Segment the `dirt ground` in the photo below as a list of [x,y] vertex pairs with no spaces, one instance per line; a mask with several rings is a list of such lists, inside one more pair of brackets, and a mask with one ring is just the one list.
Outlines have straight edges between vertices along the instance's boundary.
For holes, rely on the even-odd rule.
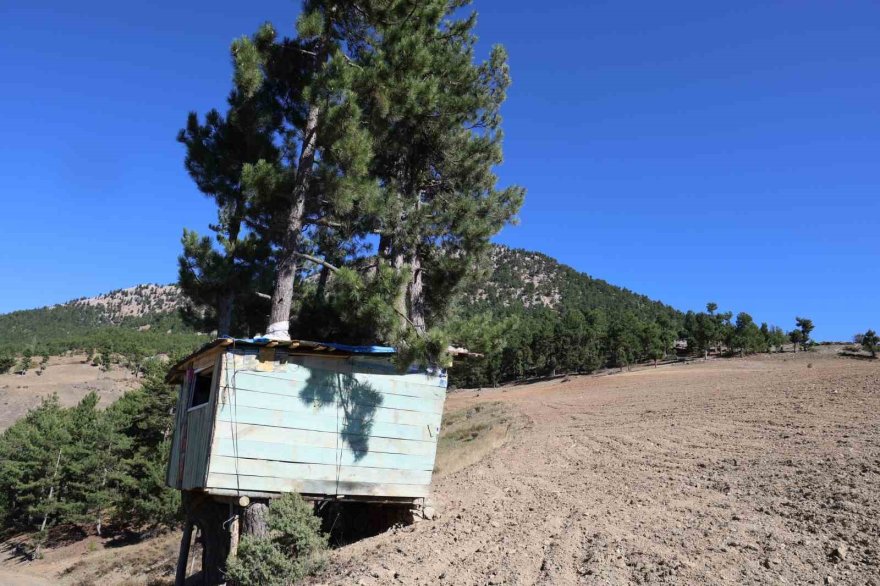
[[9,373],[0,375],[0,431],[4,430],[34,407],[38,406],[42,398],[57,392],[61,404],[65,406],[73,406],[93,389],[101,395],[101,405],[105,407],[113,402],[122,395],[124,391],[137,387],[139,383],[131,372],[119,367],[113,367],[108,373],[88,363],[86,355],[67,355],[69,356],[51,357],[45,371],[38,376],[37,372],[40,360],[39,356],[34,357],[34,367],[24,375]]
[[705,362],[596,377],[581,377],[491,391],[454,393],[448,401],[450,410],[482,401],[504,401],[524,413],[532,423],[480,463],[435,481],[434,502],[440,517],[348,546],[332,553],[327,571],[313,580],[315,584],[775,584],[880,584],[880,361],[867,362],[814,352]]
[[[581,377],[449,395],[447,410],[454,413],[481,403],[490,414],[500,402],[516,423],[505,443],[469,467],[443,463],[450,472],[435,479],[432,503],[439,516],[332,551],[326,568],[311,584],[357,585],[414,584],[867,584],[880,585],[880,362],[839,358],[832,348],[816,352],[701,362],[599,376]],[[113,572],[102,575],[101,584],[143,584],[130,575],[171,575],[177,537],[172,534],[139,545],[93,551],[83,542],[69,546],[70,551],[47,552],[46,560],[28,564],[0,561],[0,584],[31,586],[45,583],[29,577],[51,578],[52,583],[86,584],[99,564],[112,564]],[[139,564],[145,572],[126,572]]]

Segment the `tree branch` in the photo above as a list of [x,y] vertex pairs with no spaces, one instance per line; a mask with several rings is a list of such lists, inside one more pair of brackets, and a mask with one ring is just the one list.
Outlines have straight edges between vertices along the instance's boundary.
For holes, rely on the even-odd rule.
[[314,263],[320,265],[324,266],[334,273],[338,273],[340,269],[326,261],[317,257],[307,254],[298,252],[294,252],[293,254],[304,259]]

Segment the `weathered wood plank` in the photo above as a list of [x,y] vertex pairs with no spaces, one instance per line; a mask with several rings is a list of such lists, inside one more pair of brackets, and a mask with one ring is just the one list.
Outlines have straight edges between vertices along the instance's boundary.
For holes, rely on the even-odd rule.
[[[302,401],[304,398],[317,397],[331,398],[344,395],[355,404],[368,406],[372,405],[403,410],[436,413],[442,413],[446,394],[440,389],[432,388],[427,396],[385,393],[371,386],[370,391],[347,392],[342,385],[309,382],[273,376],[267,376],[263,373],[240,372],[235,376],[234,389],[241,391],[254,391],[292,398]],[[228,384],[222,380],[221,385],[225,388],[232,388],[233,384],[231,379]]]
[[431,471],[375,468],[298,463],[256,459],[236,458],[224,456],[216,456],[211,459],[210,473],[298,479],[349,482],[408,484],[429,484],[431,479]]
[[244,493],[251,491],[258,492],[281,493],[296,492],[305,494],[367,496],[401,497],[406,498],[423,498],[429,496],[430,488],[426,485],[414,485],[383,483],[379,484],[357,483],[337,483],[333,481],[320,481],[284,478],[247,476],[212,473],[208,477],[207,486],[211,488],[235,490]]
[[[302,389],[310,386],[315,390],[325,388],[329,382],[338,386],[343,384],[343,380],[330,381],[331,375],[338,374],[328,370],[310,369],[294,364],[287,364],[287,371],[261,372],[254,370],[241,370],[240,365],[234,372],[234,377],[230,375],[228,383],[225,379],[222,384],[248,387],[248,382],[254,379],[262,380],[265,385],[255,390],[265,390],[274,382],[278,390],[268,392],[285,393],[286,389],[295,386],[294,393],[298,394]],[[348,376],[364,387],[383,394],[406,396],[430,399],[445,399],[446,391],[445,386],[439,386],[436,378],[421,374],[409,375],[382,375],[358,373],[351,374],[343,373],[342,377]]]
[[[336,432],[327,432],[264,426],[241,423],[221,422],[215,427],[215,442],[219,439],[233,439],[275,443],[288,446],[306,446],[335,449],[341,443]],[[376,437],[369,437],[369,450],[372,451],[420,456],[433,456],[436,450],[436,441],[407,440]]]
[[361,454],[349,448],[326,448],[307,446],[294,446],[276,443],[247,440],[219,439],[215,441],[212,453],[214,457],[221,456],[305,463],[391,469],[432,471],[434,464],[434,455],[411,455],[375,452],[372,448],[368,452]]
[[[251,407],[313,416],[336,417],[343,414],[344,410],[337,406],[335,401],[328,404],[322,404],[318,402],[305,402],[297,397],[289,397],[268,393],[237,388],[221,390],[221,405],[228,405],[240,407]],[[363,406],[356,409],[375,422],[391,423],[422,426],[427,425],[438,426],[442,418],[442,413],[435,413],[404,410],[373,406]]]
[[[235,422],[278,427],[330,432],[340,431],[344,423],[335,417],[286,412],[282,411],[224,404],[218,411],[218,421]],[[427,441],[434,441],[439,432],[439,419],[436,426],[424,425],[411,425],[381,422],[374,422],[370,425],[353,421],[348,427],[347,432],[353,435],[367,435],[371,437],[379,437]]]

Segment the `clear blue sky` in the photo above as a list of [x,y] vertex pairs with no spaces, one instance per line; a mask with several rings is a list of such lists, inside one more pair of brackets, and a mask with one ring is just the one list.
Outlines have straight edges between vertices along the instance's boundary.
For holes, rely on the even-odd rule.
[[[877,2],[539,2],[478,0],[480,49],[502,42],[509,51],[514,84],[505,107],[506,161],[499,171],[503,183],[518,183],[529,188],[519,227],[505,229],[496,241],[543,252],[585,272],[684,309],[699,309],[707,300],[790,329],[796,313],[814,318],[819,339],[844,339],[868,327],[880,328],[880,6]],[[1,0],[0,7],[0,62],[4,67],[0,107],[0,311],[39,306],[143,282],[174,281],[182,227],[202,229],[215,217],[210,202],[198,193],[183,170],[183,149],[174,139],[188,112],[222,105],[231,80],[227,46],[235,36],[251,32],[265,19],[289,31],[299,4],[293,1],[161,0],[152,3]]]

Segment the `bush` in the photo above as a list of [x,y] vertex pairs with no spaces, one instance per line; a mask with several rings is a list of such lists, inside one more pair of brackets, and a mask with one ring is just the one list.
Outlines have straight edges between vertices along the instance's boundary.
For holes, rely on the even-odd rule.
[[10,371],[15,363],[15,358],[8,356],[0,356],[0,374],[4,374]]
[[271,502],[267,516],[268,538],[244,536],[240,543],[237,557],[228,559],[226,577],[242,586],[284,586],[295,583],[318,569],[323,562],[322,554],[327,547],[327,536],[320,532],[320,519],[314,515],[312,507],[297,494],[291,493]]
[[297,563],[281,551],[273,540],[248,536],[244,536],[240,542],[237,557],[228,560],[226,574],[228,579],[242,586],[285,586],[301,578]]

